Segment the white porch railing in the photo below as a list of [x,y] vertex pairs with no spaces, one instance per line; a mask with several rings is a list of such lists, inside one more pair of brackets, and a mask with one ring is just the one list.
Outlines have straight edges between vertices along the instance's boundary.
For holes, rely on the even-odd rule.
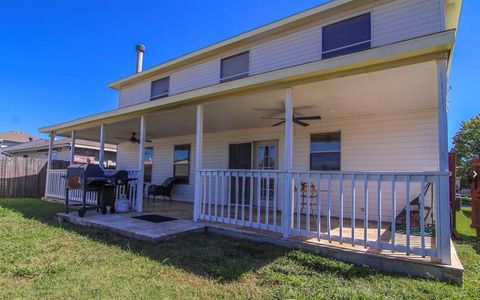
[[[60,200],[65,200],[66,190],[66,181],[67,169],[52,169],[47,171],[47,181],[48,185],[46,186],[45,197]],[[120,195],[125,194],[130,201],[130,207],[135,208],[137,185],[136,179],[129,182],[129,186],[116,186],[115,196],[118,198]],[[82,202],[82,190],[69,190],[69,202]],[[93,204],[97,203],[97,192],[86,192],[86,202],[89,204]],[[138,178],[138,170],[129,170],[128,173],[129,178]],[[106,175],[107,174],[115,172],[115,170],[105,170]]]
[[[438,236],[434,233],[439,232],[438,211],[439,178],[448,175],[437,172],[330,172],[304,171],[285,172],[274,170],[203,170],[199,172],[201,179],[201,201],[200,220],[231,224],[310,238],[328,241],[334,241],[368,248],[423,256],[438,257]],[[290,208],[289,224],[282,224],[284,201],[288,201]],[[284,190],[290,190],[289,196],[284,197]],[[285,182],[292,188],[284,189]],[[414,200],[414,204],[408,205]]]

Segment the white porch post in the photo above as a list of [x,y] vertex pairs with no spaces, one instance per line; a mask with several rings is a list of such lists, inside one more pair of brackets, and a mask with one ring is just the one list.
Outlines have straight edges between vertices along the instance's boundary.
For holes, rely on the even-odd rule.
[[[436,238],[438,255],[442,263],[447,264],[451,264],[451,250],[450,239],[451,233],[450,222],[451,220],[449,198],[449,180],[448,176],[441,176],[439,180],[439,186],[437,190],[439,193],[437,196],[437,229]],[[449,170],[448,163],[448,142],[447,119],[447,59],[437,60],[438,109],[438,131],[439,153],[439,171],[448,174]]]
[[75,134],[76,134],[75,130],[72,130],[71,135],[70,159],[69,158],[70,165],[74,163],[75,147]]
[[49,189],[49,170],[51,170],[52,166],[52,158],[53,146],[56,134],[54,133],[56,132],[52,132],[50,135],[49,147],[47,161],[47,173],[46,180],[45,193],[45,197],[47,197]]
[[195,158],[195,184],[194,201],[194,205],[193,220],[198,221],[200,217],[201,199],[201,188],[202,190],[201,181],[201,176],[200,171],[203,166],[203,113],[204,109],[202,104],[197,105],[196,128]]
[[145,117],[142,115],[140,119],[140,134],[139,138],[140,138],[138,153],[138,171],[139,169],[138,176],[137,184],[136,203],[136,212],[142,212],[143,206],[143,195],[144,173],[144,158],[145,146],[146,128],[146,124]]
[[285,88],[285,121],[284,144],[284,169],[285,173],[284,176],[283,211],[282,217],[283,237],[286,238],[290,237],[292,218],[292,180],[291,175],[293,158],[293,113],[292,92],[292,88]]
[[50,170],[52,166],[52,162],[53,148],[54,141],[56,136],[55,132],[52,132],[50,135],[49,148],[48,155],[47,166],[47,170]]
[[104,124],[101,124],[100,129],[100,138],[99,157],[99,164],[101,168],[104,168],[105,154],[104,156],[105,138],[105,129]]

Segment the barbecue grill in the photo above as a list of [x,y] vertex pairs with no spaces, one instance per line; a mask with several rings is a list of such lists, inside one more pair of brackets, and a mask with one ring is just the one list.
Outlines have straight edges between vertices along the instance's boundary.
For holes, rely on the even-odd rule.
[[[136,179],[129,179],[127,171],[119,171],[110,175],[106,175],[102,168],[98,165],[92,164],[72,164],[67,169],[65,212],[68,213],[70,208],[75,207],[80,207],[78,213],[80,217],[84,217],[86,210],[100,210],[102,214],[107,214],[107,205],[110,206],[110,212],[115,213],[115,186],[128,184],[128,181]],[[82,190],[82,200],[80,204],[69,204],[69,190]],[[87,192],[96,192],[97,196],[97,203],[95,204],[86,203],[86,196]]]

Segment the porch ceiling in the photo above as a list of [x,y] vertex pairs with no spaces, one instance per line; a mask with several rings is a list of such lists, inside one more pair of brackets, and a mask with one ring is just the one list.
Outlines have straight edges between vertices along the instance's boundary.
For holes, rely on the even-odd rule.
[[[293,102],[295,115],[320,115],[323,119],[346,118],[378,114],[385,114],[437,107],[437,77],[436,64],[433,60],[422,63],[327,80],[308,83],[294,86]],[[261,118],[283,116],[284,89],[270,89],[221,98],[220,100],[206,103],[204,109],[205,131],[210,132],[270,126],[276,121]],[[195,128],[196,109],[194,105],[190,105],[170,110],[156,112],[146,115],[148,139],[194,134]],[[139,132],[140,120],[136,118],[115,123],[105,124],[106,134],[106,143],[118,143],[122,141],[115,137],[123,137],[128,138],[132,132]],[[98,140],[99,134],[99,127],[95,127],[77,131],[77,138],[92,140]]]

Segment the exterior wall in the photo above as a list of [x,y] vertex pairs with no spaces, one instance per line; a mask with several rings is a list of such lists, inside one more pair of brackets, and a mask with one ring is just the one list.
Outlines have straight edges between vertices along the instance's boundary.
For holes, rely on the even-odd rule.
[[[330,120],[323,120],[319,122],[312,122],[308,128],[294,127],[293,169],[300,171],[309,170],[310,158],[310,134],[315,133],[341,131],[341,168],[345,171],[437,171],[439,163],[437,122],[436,109],[429,109],[414,112]],[[228,169],[228,144],[235,143],[274,140],[279,141],[279,169],[283,169],[283,128],[261,128],[204,134],[204,169]],[[175,185],[174,200],[193,202],[194,195],[195,135],[153,140],[148,146],[154,148],[153,170],[152,183],[159,183],[173,175],[173,145],[188,143],[192,145],[191,152],[190,185]],[[118,169],[137,169],[138,144],[123,143],[118,145],[117,164]],[[390,221],[392,210],[388,193],[382,199],[382,220]],[[370,187],[369,214],[371,220],[376,218],[375,186],[372,182]],[[405,186],[398,184],[397,215],[405,205]],[[332,197],[332,214],[338,216],[339,209],[338,200],[338,184],[334,183]],[[362,217],[364,207],[360,183],[359,185],[356,208],[358,218]],[[411,200],[419,194],[419,188],[412,184]],[[345,199],[351,199],[348,195],[350,182],[344,182]],[[345,215],[349,216],[351,204],[346,201],[344,208]],[[392,187],[384,187],[386,192]],[[326,209],[325,200],[322,209]]]
[[441,5],[444,5],[444,0],[394,0],[378,5],[371,5],[323,19],[292,32],[286,32],[230,53],[224,53],[205,61],[200,62],[177,71],[163,74],[149,80],[121,90],[119,106],[122,107],[150,101],[150,82],[166,76],[170,76],[170,95],[176,94],[216,84],[220,82],[220,59],[234,53],[246,50],[250,50],[250,74],[252,75],[315,61],[321,59],[322,40],[322,27],[327,24],[370,11],[372,15],[372,48],[433,33],[442,31],[442,12]]

